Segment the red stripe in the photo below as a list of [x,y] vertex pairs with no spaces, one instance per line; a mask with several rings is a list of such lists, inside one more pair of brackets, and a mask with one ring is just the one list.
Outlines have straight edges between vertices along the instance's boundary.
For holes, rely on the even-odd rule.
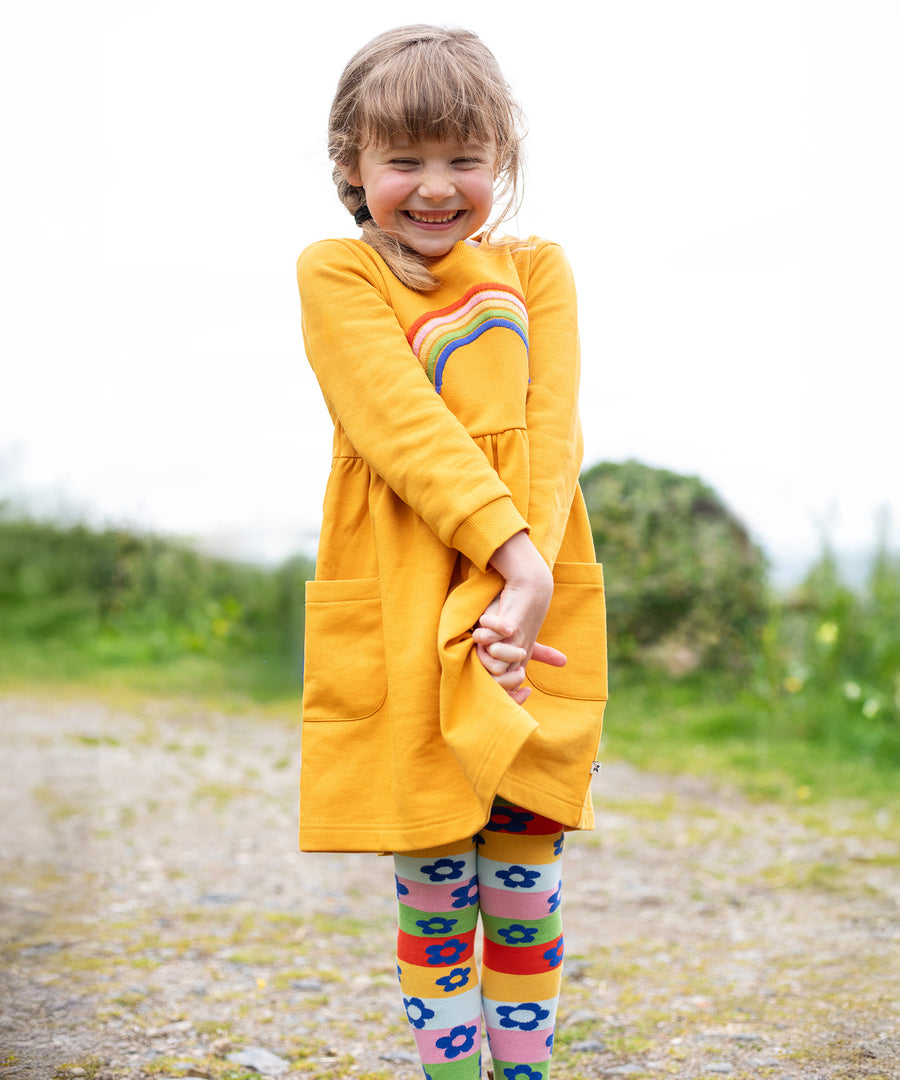
[[[490,821],[485,831],[505,833],[509,835],[547,835],[563,832],[563,827],[560,823],[539,815],[534,814],[532,819],[525,824],[525,828],[521,829],[521,822],[516,817],[516,812],[523,813],[523,808],[511,806],[494,806]],[[510,831],[506,827],[506,819],[511,816],[516,827]],[[491,828],[495,815],[500,826],[499,828]]]
[[469,300],[480,292],[497,291],[510,294],[520,300],[523,304],[527,302],[520,292],[508,285],[500,283],[487,282],[472,286],[460,299],[439,310],[427,312],[414,322],[407,333],[407,339],[411,345],[423,325],[431,320],[451,314],[465,307]]
[[509,946],[496,943],[484,938],[483,963],[486,968],[495,972],[511,974],[535,974],[551,970],[551,965],[544,954],[556,947],[562,938],[561,934],[556,940],[531,946]]
[[[398,960],[422,967],[445,967],[455,965],[471,958],[474,950],[475,927],[472,930],[449,937],[443,936],[434,937],[411,935],[402,930],[398,932]],[[466,947],[461,951],[455,942],[462,942]],[[433,950],[430,954],[428,948]]]

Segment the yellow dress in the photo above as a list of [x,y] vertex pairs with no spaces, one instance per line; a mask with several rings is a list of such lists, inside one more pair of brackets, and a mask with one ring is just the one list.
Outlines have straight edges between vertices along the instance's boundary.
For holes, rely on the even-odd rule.
[[[305,850],[402,851],[436,846],[473,834],[486,823],[495,794],[574,829],[593,828],[590,783],[607,692],[604,588],[577,479],[583,450],[577,404],[579,359],[575,296],[570,269],[559,246],[535,238],[512,247],[459,244],[431,267],[443,283],[437,292],[418,293],[403,286],[373,249],[360,240],[327,240],[308,247],[297,262],[305,347],[334,423],[333,463],[327,486],[315,580],[307,584],[299,846]],[[516,704],[484,670],[473,649],[471,630],[503,583],[487,563],[498,546],[525,528],[555,574],[554,597],[539,639],[567,653],[565,668],[530,663],[527,682],[534,690],[523,707]]]

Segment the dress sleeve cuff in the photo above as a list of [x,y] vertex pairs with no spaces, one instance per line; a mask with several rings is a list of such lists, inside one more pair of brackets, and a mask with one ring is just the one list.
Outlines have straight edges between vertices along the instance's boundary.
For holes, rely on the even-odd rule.
[[460,524],[452,537],[452,546],[468,558],[481,571],[487,571],[489,561],[494,552],[512,536],[522,531],[529,531],[529,525],[517,510],[511,498],[505,497],[488,504],[476,511]]

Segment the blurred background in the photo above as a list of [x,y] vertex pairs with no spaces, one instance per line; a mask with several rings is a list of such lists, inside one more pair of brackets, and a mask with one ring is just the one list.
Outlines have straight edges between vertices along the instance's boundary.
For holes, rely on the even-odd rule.
[[[900,576],[890,527],[900,508],[896,477],[900,278],[899,9],[887,0],[763,0],[754,4],[652,0],[504,7],[471,2],[311,5],[289,2],[5,0],[0,6],[0,125],[5,164],[0,178],[3,393],[0,398],[0,676],[8,686],[48,679],[291,701],[299,685],[303,580],[311,572],[330,448],[329,420],[303,354],[293,263],[308,242],[356,232],[333,192],[325,145],[326,114],[341,67],[357,48],[390,24],[447,21],[474,29],[495,52],[528,117],[526,199],[514,228],[562,242],[579,282],[586,480],[599,554],[608,571],[614,692],[631,722],[615,724],[611,750],[629,754],[653,744],[669,764],[719,746],[738,768],[751,763],[761,785],[809,793],[825,785],[820,776],[892,774],[900,741]],[[659,738],[679,708],[679,748]],[[821,747],[826,773],[811,773],[808,746]]]

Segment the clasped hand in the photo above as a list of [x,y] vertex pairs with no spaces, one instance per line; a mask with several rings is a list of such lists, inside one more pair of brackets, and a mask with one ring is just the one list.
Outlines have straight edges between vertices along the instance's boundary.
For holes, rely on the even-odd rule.
[[548,610],[553,591],[552,575],[526,533],[522,532],[513,537],[496,551],[490,562],[505,578],[504,588],[483,613],[473,634],[477,655],[484,667],[518,704],[523,704],[532,691],[523,684],[526,665],[533,661],[560,667],[566,665],[566,656],[558,650],[540,643],[536,638]]

